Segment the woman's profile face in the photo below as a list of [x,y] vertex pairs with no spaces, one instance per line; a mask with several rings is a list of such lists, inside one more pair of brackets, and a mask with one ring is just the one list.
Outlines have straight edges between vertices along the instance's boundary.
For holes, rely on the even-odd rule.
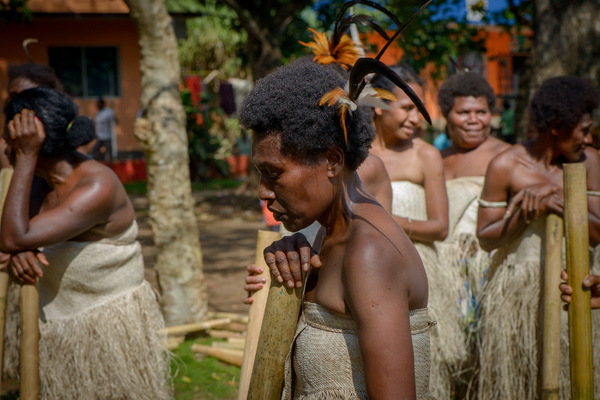
[[260,182],[257,196],[262,200],[267,202],[267,208],[272,212],[275,219],[283,224],[287,230],[294,232],[309,226],[325,212],[332,202],[334,188],[327,174],[327,163],[325,159],[314,164],[307,164],[284,155],[281,152],[281,134],[271,134],[258,141],[254,133],[252,139],[252,161],[260,173]]
[[592,136],[590,130],[593,121],[592,117],[589,113],[585,113],[573,130],[558,133],[556,143],[559,151],[565,158],[571,162],[579,162],[583,160],[585,148],[592,143]]
[[[377,132],[386,144],[392,144],[395,142],[412,138],[421,121],[421,116],[418,110],[410,98],[401,90],[396,88],[393,93],[398,100],[388,103],[391,108],[390,110],[375,109],[377,123]],[[423,99],[423,91],[421,86],[415,83],[410,83],[409,85],[419,98]]]
[[485,96],[478,97],[470,96],[466,97],[460,96],[454,98],[454,105],[450,110],[447,117],[447,125],[450,138],[455,146],[465,149],[471,149],[475,148],[485,141],[490,136],[491,112]]

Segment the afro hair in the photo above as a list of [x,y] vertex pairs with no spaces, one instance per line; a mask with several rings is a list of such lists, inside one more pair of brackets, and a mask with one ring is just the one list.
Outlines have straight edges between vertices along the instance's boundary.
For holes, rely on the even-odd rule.
[[529,107],[529,116],[531,124],[537,129],[538,133],[548,132],[553,128],[564,130],[572,131],[586,113],[593,114],[593,111],[600,105],[600,95],[597,89],[590,84],[580,78],[569,76],[562,76],[551,78],[544,81],[534,94]]
[[41,152],[41,156],[57,156],[90,142],[95,136],[93,120],[84,116],[78,116],[78,107],[67,95],[52,89],[39,87],[26,90],[14,95],[6,105],[4,109],[7,123],[24,109],[32,110],[44,126],[46,137]]
[[496,97],[492,88],[489,84],[486,79],[474,72],[460,72],[449,77],[441,86],[438,93],[438,102],[444,117],[447,117],[454,104],[456,97],[485,97],[491,112],[495,109],[496,101]]
[[[423,86],[423,82],[415,72],[409,67],[405,65],[395,65],[390,67],[398,76],[408,84],[415,83],[420,86]],[[384,77],[376,74],[370,82],[373,87],[383,89],[393,93],[397,86],[392,82],[388,79]],[[389,102],[387,99],[383,101]]]
[[371,144],[375,137],[372,121],[372,110],[368,107],[361,106],[346,117],[348,140],[346,144],[337,107],[324,105],[319,107],[319,101],[323,95],[337,87],[344,87],[346,81],[331,68],[311,62],[298,61],[276,69],[273,73],[258,81],[242,105],[238,118],[243,127],[253,130],[260,139],[272,134],[281,134],[282,154],[303,162],[312,163],[330,147],[338,146],[345,151],[345,166],[355,171],[366,158]]

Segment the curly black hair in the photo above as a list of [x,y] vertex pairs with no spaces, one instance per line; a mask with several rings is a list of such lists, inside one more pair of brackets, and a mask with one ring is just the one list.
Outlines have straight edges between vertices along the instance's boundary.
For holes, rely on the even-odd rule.
[[58,156],[89,142],[91,137],[95,137],[93,121],[88,117],[78,115],[79,108],[67,95],[52,89],[39,87],[26,90],[13,96],[4,108],[7,123],[13,119],[15,115],[26,109],[32,110],[44,125],[46,137],[41,152],[41,156]]
[[45,65],[33,63],[28,63],[24,64],[15,64],[9,65],[7,69],[9,80],[10,82],[18,78],[25,78],[39,86],[54,89],[59,91],[63,91],[63,86],[57,77],[54,71],[51,67]]
[[243,103],[239,113],[239,120],[243,127],[253,130],[260,139],[272,134],[281,133],[282,143],[281,153],[303,162],[312,163],[331,146],[338,146],[345,151],[345,165],[351,170],[356,170],[367,157],[370,146],[375,137],[372,121],[372,110],[368,107],[361,106],[346,117],[348,144],[346,144],[337,107],[324,105],[319,107],[319,101],[323,95],[336,87],[345,87],[345,80],[331,68],[310,62],[297,61],[277,69],[266,77],[258,81]]
[[600,94],[597,89],[587,82],[579,78],[571,76],[562,76],[546,79],[534,94],[529,106],[529,115],[530,123],[537,129],[538,133],[544,133],[549,131],[553,128],[572,131],[586,113],[592,114],[595,109],[600,105]]
[[[423,86],[423,82],[420,78],[411,68],[406,65],[399,64],[390,67],[398,76],[408,84],[413,83]],[[386,90],[392,93],[398,87],[388,79],[379,75],[375,75],[370,82],[372,86],[378,88]],[[389,102],[387,99],[383,101]]]
[[494,111],[496,104],[496,97],[492,88],[485,78],[473,72],[461,72],[451,76],[443,83],[438,92],[438,102],[444,117],[447,117],[454,104],[456,97],[484,97],[487,101],[490,111]]

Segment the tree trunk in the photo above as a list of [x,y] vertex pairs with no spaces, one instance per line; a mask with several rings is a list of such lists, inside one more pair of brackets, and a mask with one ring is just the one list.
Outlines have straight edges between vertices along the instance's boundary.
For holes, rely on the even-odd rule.
[[[562,75],[573,75],[590,81],[596,85],[600,80],[600,21],[597,17],[600,13],[600,2],[596,0],[535,0],[534,29],[534,44],[531,58],[529,80],[527,94],[527,103],[535,91],[545,79]],[[524,138],[526,133],[521,130],[519,134],[519,138]]]
[[125,0],[137,28],[141,53],[140,66],[142,78],[142,93],[141,97],[142,117],[137,119],[135,125],[135,134],[145,153],[147,172],[147,194],[149,202],[149,215],[156,252],[155,263],[162,295],[162,304],[167,326],[179,325],[199,321],[207,310],[205,283],[202,268],[202,256],[191,190],[187,136],[185,125],[186,119],[178,88],[180,80],[180,68],[178,59],[176,38],[163,0]]

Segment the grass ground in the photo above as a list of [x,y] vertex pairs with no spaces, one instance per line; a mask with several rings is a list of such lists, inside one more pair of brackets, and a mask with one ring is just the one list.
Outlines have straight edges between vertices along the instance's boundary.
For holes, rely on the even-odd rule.
[[173,352],[175,356],[172,363],[172,371],[176,400],[233,400],[237,397],[240,374],[240,368],[222,362],[214,358],[199,355],[191,350],[192,344],[197,343],[209,345],[214,340],[210,339],[192,339],[184,342]]

